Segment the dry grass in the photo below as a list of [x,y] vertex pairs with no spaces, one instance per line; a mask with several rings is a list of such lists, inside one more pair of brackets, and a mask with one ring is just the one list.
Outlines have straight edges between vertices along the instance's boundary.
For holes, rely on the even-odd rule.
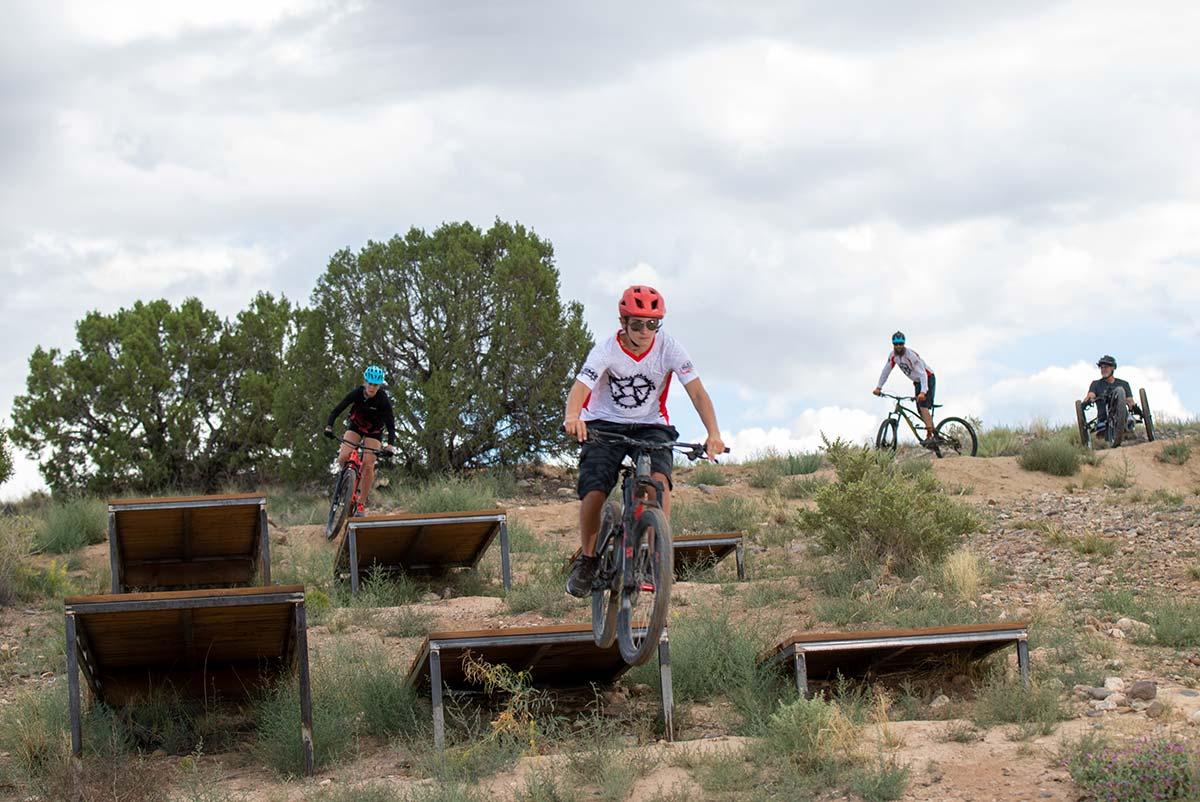
[[966,547],[962,547],[949,554],[941,567],[945,587],[959,599],[965,601],[972,601],[977,599],[984,584],[984,567],[982,558],[972,550]]

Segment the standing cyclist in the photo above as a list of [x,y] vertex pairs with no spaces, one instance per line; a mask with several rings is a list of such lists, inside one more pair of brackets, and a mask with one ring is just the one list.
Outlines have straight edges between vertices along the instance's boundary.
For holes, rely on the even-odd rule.
[[1096,406],[1097,412],[1097,421],[1101,428],[1106,427],[1108,410],[1106,401],[1107,397],[1115,388],[1120,387],[1124,389],[1127,404],[1132,411],[1139,412],[1134,400],[1132,389],[1128,382],[1115,377],[1115,371],[1117,364],[1115,358],[1109,355],[1104,355],[1098,360],[1097,365],[1101,373],[1101,378],[1094,381],[1090,384],[1089,389],[1083,400],[1085,403],[1102,399]]
[[[334,438],[333,428],[336,420],[348,406],[350,410],[347,430],[343,438],[350,443],[343,443],[338,456],[339,471],[345,464],[357,444],[361,442],[367,448],[380,449],[382,430],[387,429],[387,450],[392,452],[395,435],[395,427],[393,409],[389,398],[382,388],[385,378],[384,370],[379,365],[370,365],[363,373],[364,383],[348,393],[329,415],[324,432],[327,437]],[[364,451],[363,468],[358,507],[353,513],[356,517],[364,515],[367,497],[373,486],[376,455],[370,451]]]
[[918,410],[925,424],[927,437],[923,444],[929,448],[936,444],[932,414],[936,383],[935,376],[916,351],[906,348],[906,338],[903,332],[897,331],[892,336],[893,350],[888,357],[873,394],[879,396],[893,368],[899,367],[906,377],[913,381]]
[[[684,348],[661,328],[666,308],[662,297],[654,288],[639,285],[626,289],[618,304],[620,328],[616,335],[597,343],[588,355],[567,398],[564,426],[567,433],[582,443],[577,490],[581,502],[580,517],[581,554],[573,564],[566,591],[579,598],[590,595],[596,567],[595,549],[604,503],[617,482],[620,465],[629,450],[625,445],[601,441],[587,442],[589,427],[638,439],[665,442],[677,440],[678,432],[670,426],[666,406],[672,373],[678,376],[707,430],[705,448],[710,458],[725,451],[712,402]],[[651,454],[652,477],[667,489],[660,502],[669,520],[672,452],[658,449]]]

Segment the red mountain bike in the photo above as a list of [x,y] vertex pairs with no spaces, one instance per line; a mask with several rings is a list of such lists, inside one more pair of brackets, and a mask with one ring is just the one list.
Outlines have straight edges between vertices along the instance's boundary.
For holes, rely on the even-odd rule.
[[393,453],[385,449],[376,449],[329,434],[331,438],[354,447],[344,466],[336,477],[332,488],[330,504],[326,527],[326,536],[328,540],[334,539],[342,529],[352,509],[356,509],[360,498],[359,487],[362,473],[364,452],[371,452],[387,463]]

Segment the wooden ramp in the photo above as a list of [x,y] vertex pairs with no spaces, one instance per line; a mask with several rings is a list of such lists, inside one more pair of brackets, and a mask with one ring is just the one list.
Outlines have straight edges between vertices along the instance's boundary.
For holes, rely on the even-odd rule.
[[362,573],[370,569],[414,571],[440,570],[459,567],[475,567],[498,534],[500,542],[502,578],[505,591],[511,589],[511,576],[507,516],[504,510],[489,510],[427,514],[423,513],[388,514],[351,518],[339,544],[335,570],[338,575],[349,573],[352,594],[357,595]]
[[725,558],[731,553],[735,554],[738,579],[745,581],[744,533],[719,533],[717,534],[684,534],[675,536],[673,544],[674,574],[676,579],[682,579],[687,572],[715,565]]
[[829,681],[840,675],[846,677],[863,677],[917,670],[944,662],[951,657],[966,660],[977,660],[1009,645],[1016,645],[1020,676],[1027,686],[1029,681],[1028,622],[1007,623],[897,630],[850,632],[796,632],[784,639],[760,658],[760,664],[777,664],[793,671],[799,693],[807,694],[809,679]]
[[[601,649],[595,645],[590,624],[461,631],[434,632],[427,637],[411,667],[406,682],[415,688],[430,688],[433,711],[435,743],[440,750],[444,745],[443,686],[462,691],[481,693],[483,688],[470,682],[465,675],[464,658],[469,654],[491,665],[506,665],[517,671],[528,671],[533,687],[569,689],[611,684],[629,670],[615,643],[609,649]],[[663,632],[658,651],[664,721],[667,740],[673,739],[673,702],[668,636]]]
[[294,667],[299,673],[302,733],[307,772],[313,773],[311,709],[303,585],[269,587],[82,596],[65,598],[66,647],[72,746],[76,759],[82,756],[81,700],[78,674],[81,669],[94,698],[113,706],[127,705],[162,688],[189,699],[242,701],[265,689]]
[[110,500],[108,508],[109,544],[113,594],[133,590],[177,590],[205,587],[238,587],[270,584],[269,540],[265,496],[258,494],[227,495]]

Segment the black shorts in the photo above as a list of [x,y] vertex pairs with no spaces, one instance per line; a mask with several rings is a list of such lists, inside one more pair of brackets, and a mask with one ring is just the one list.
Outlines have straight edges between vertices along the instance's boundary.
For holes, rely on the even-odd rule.
[[[928,388],[925,400],[917,402],[917,406],[932,409],[934,402],[936,379],[934,375],[928,375]],[[920,391],[920,382],[914,382],[915,391],[914,395],[919,395]]]
[[382,442],[382,429],[374,430],[368,430],[363,428],[351,421],[348,427],[348,431],[355,433],[364,439],[374,439]]
[[[608,495],[616,485],[622,460],[630,451],[630,447],[620,443],[600,442],[585,442],[582,447],[579,463],[579,475],[577,485],[578,498],[583,499],[589,492],[598,491]],[[625,424],[606,421],[587,421],[588,430],[608,431],[634,438],[659,442],[670,442],[678,439],[678,432],[674,427],[654,424]],[[651,453],[651,471],[667,476],[669,490],[674,487],[671,481],[674,454],[669,450],[656,450]]]

